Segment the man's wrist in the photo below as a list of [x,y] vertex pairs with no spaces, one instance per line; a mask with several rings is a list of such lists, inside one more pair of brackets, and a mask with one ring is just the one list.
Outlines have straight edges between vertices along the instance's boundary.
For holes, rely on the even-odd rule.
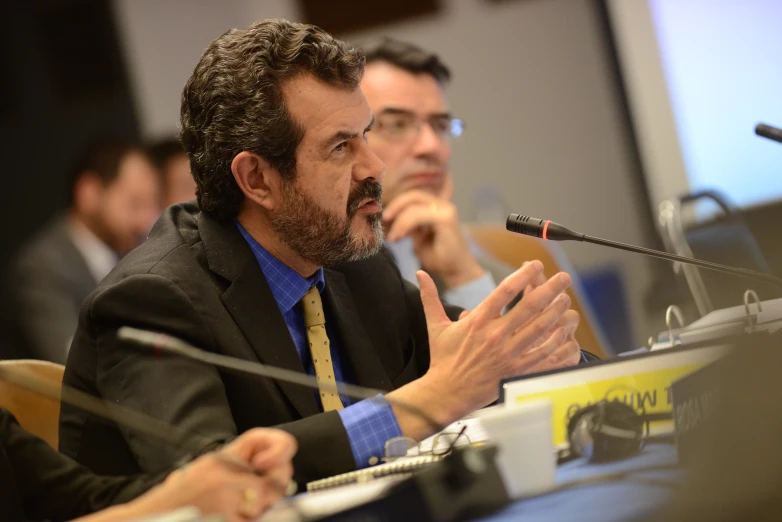
[[351,451],[355,461],[357,470],[373,464],[373,460],[381,458],[384,452],[383,443],[390,439],[397,438],[403,434],[393,407],[383,395],[379,395],[373,398],[354,403],[338,412],[347,433]]
[[417,440],[421,440],[432,435],[470,412],[469,407],[462,401],[436,378],[428,373],[424,376],[386,395],[387,400],[393,409],[403,435]]

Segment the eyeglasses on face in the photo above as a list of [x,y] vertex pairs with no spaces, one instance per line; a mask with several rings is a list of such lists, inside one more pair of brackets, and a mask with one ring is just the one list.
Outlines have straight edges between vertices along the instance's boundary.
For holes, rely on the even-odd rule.
[[447,115],[437,115],[426,118],[421,118],[411,113],[401,112],[380,114],[375,118],[375,131],[387,138],[396,141],[412,141],[418,137],[424,124],[428,124],[436,136],[441,140],[448,141],[459,137],[463,134],[465,126],[463,120]]

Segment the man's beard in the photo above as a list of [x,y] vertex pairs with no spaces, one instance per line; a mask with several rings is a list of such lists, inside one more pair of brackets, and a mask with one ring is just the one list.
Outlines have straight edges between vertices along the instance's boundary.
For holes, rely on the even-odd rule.
[[348,198],[346,216],[322,208],[316,201],[297,189],[292,181],[283,184],[283,208],[272,217],[271,226],[279,235],[285,244],[303,259],[319,266],[333,265],[367,258],[379,251],[383,241],[381,213],[365,216],[373,232],[371,237],[365,238],[352,231],[352,223],[361,202],[369,198],[380,200],[382,193],[382,187],[378,181],[366,180],[352,190]]

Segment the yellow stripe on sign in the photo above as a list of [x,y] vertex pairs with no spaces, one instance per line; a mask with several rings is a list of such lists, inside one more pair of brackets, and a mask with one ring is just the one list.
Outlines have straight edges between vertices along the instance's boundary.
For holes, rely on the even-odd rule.
[[672,400],[670,389],[672,382],[705,365],[708,361],[700,363],[696,363],[608,379],[589,382],[551,390],[522,395],[516,398],[515,404],[521,404],[525,402],[542,398],[549,398],[553,403],[552,415],[554,444],[558,446],[567,443],[567,422],[578,409],[595,403],[603,399],[623,401],[640,412],[651,413],[672,412]]

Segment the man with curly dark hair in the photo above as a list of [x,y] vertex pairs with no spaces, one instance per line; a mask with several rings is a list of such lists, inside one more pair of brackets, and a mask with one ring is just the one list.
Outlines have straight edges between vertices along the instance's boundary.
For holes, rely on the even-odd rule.
[[[471,312],[440,304],[432,278],[419,271],[420,290],[402,279],[391,257],[382,249],[381,184],[385,167],[365,142],[375,119],[359,86],[365,61],[361,52],[314,26],[265,19],[244,30],[230,30],[210,44],[184,88],[181,112],[181,136],[197,186],[197,203],[170,206],[144,245],[129,255],[85,303],[63,382],[201,434],[217,444],[254,426],[277,426],[296,436],[300,449],[294,461],[296,479],[306,481],[367,466],[382,457],[387,439],[403,436],[418,440],[497,398],[500,379],[561,364],[579,350],[569,333],[575,326],[565,290],[571,278],[560,273],[528,294],[506,315],[501,310],[527,285],[538,280],[543,267],[536,261],[514,273]],[[64,405],[61,420],[61,450],[90,466],[106,473],[153,471],[177,460],[179,453]],[[308,373],[324,383],[344,381],[389,391],[373,400],[355,401],[322,384],[316,392],[300,386],[229,373],[179,357],[157,359],[116,340],[116,331],[122,324],[164,332],[211,352]]]

